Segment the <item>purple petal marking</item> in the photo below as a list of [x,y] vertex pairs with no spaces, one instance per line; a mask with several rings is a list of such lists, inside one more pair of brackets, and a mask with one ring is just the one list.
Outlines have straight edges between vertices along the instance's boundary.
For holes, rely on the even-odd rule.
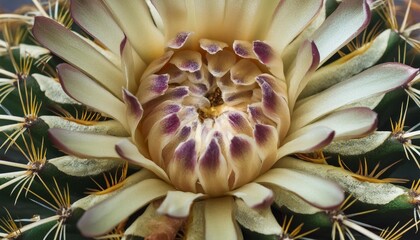
[[140,119],[141,118],[143,113],[143,109],[138,99],[126,89],[123,89],[123,99],[127,106],[131,114],[135,114],[136,118]]
[[255,107],[251,106],[248,107],[248,112],[249,112],[253,120],[256,121],[262,116],[262,110],[261,112],[260,108]]
[[243,156],[247,154],[250,151],[248,151],[251,147],[251,145],[245,140],[239,137],[236,136],[232,138],[230,145],[230,152],[233,158],[236,159],[244,159]]
[[177,87],[179,88],[175,88],[171,95],[172,95],[173,98],[171,99],[180,99],[184,97],[189,94],[189,92],[188,87]]
[[163,110],[166,115],[168,115],[174,113],[179,112],[181,108],[179,105],[171,104],[166,106],[165,106],[164,110]]
[[202,80],[203,78],[201,71],[197,71],[193,73],[194,76],[196,80]]
[[241,45],[242,44],[237,43],[235,44],[234,45],[233,49],[235,53],[236,54],[241,57],[244,57],[245,58],[249,56],[251,54],[247,51],[248,50]]
[[205,49],[208,53],[213,54],[218,53],[216,52],[223,50],[217,45],[215,44],[211,44],[207,46],[206,47]]
[[171,134],[175,132],[179,127],[180,125],[180,121],[179,117],[175,114],[173,114],[171,115],[162,121],[162,127],[164,134]]
[[189,36],[190,36],[191,32],[179,32],[174,39],[171,40],[168,45],[170,48],[177,49],[181,48],[187,41]]
[[256,55],[261,63],[266,64],[268,64],[271,60],[273,57],[273,49],[267,44],[261,41],[254,41],[253,44],[253,50]]
[[169,75],[167,74],[164,74],[160,75],[156,75],[156,76],[153,80],[152,79],[153,83],[150,90],[158,94],[162,94],[168,89]]
[[184,168],[191,171],[195,169],[196,164],[197,160],[197,156],[195,146],[196,146],[195,141],[196,140],[191,139],[187,141],[183,143],[182,143],[176,148],[174,156],[174,160],[177,161],[181,162]]
[[195,94],[202,95],[206,93],[207,93],[208,90],[206,85],[202,84],[194,84],[190,87],[190,91]]
[[255,127],[254,132],[254,136],[258,145],[262,145],[266,143],[269,139],[270,132],[270,128],[267,126],[260,124],[256,124]]
[[181,130],[179,134],[180,138],[183,138],[189,136],[191,132],[191,127],[189,126],[184,126]]
[[231,113],[233,114],[229,114],[229,117],[228,115],[231,125],[235,128],[239,128],[245,124],[243,116],[238,113]]
[[212,139],[200,161],[201,163],[200,165],[203,167],[207,168],[209,170],[217,170],[218,167],[220,163],[220,159],[219,158],[220,154],[220,150],[218,144],[216,143],[216,139]]
[[267,82],[263,82],[260,86],[262,90],[263,96],[263,100],[262,100],[264,107],[271,111],[275,111],[277,106],[277,99],[275,94],[272,88]]
[[197,62],[193,60],[188,60],[184,62],[183,62],[180,67],[182,68],[180,69],[191,72],[195,72],[199,70],[200,68],[200,64]]

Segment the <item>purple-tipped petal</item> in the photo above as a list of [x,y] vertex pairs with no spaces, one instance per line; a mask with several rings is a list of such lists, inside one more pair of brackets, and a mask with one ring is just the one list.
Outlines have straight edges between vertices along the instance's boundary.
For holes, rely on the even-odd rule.
[[208,53],[211,54],[215,54],[220,51],[221,51],[226,47],[228,47],[228,45],[224,42],[217,41],[213,40],[205,39],[199,39],[200,47]]
[[141,80],[141,82],[137,93],[137,95],[139,99],[142,104],[146,103],[158,97],[164,95],[169,86],[169,75],[167,74],[155,75],[153,74]]
[[199,170],[198,177],[201,184],[205,192],[211,195],[218,195],[228,191],[229,190],[228,181],[228,168],[227,163],[223,155],[220,147],[215,138],[213,138],[206,146],[205,150],[202,154],[198,162],[199,164]]
[[63,152],[80,157],[87,158],[91,157],[96,158],[120,158],[114,148],[116,144],[126,138],[112,136],[80,132],[72,131],[57,128],[53,128],[48,131],[49,137],[52,143]]
[[99,236],[107,233],[125,219],[127,218],[133,213],[147,204],[167,194],[167,192],[173,190],[173,187],[158,179],[148,179],[141,181],[134,185],[125,189],[112,197],[105,200],[87,210],[79,220],[77,226],[84,236],[91,237]]
[[[248,136],[242,134],[233,137],[230,141],[228,155],[230,160],[231,166],[235,175],[234,187],[241,186],[246,183],[253,180],[259,173],[259,171],[262,165],[262,162],[257,153],[257,148],[252,138]],[[272,152],[275,153],[275,150]]]
[[188,217],[190,213],[190,209],[194,201],[203,196],[203,194],[199,193],[184,192],[178,191],[169,191],[166,197],[157,210],[157,213],[167,215],[171,217],[180,218],[184,218]]
[[183,50],[185,51],[180,51],[175,53],[170,62],[171,63],[178,67],[180,70],[190,72],[194,72],[198,71],[201,67],[202,63],[201,56],[201,54],[195,51],[187,50]]
[[383,64],[377,65],[347,80],[333,86],[320,93],[308,98],[298,101],[292,117],[293,120],[291,130],[294,131],[331,112],[347,104],[353,103],[363,99],[385,93],[406,84],[414,78],[419,70],[399,63],[385,63]]
[[274,199],[273,192],[269,189],[259,184],[255,183],[249,183],[231,192],[232,195],[243,200],[249,207],[254,208],[265,208],[270,206]]
[[179,32],[173,39],[169,41],[168,46],[170,48],[174,49],[178,49],[182,48],[189,38],[189,36],[193,33],[189,32]]
[[253,50],[253,45],[252,43],[247,41],[235,40],[233,44],[233,49],[236,55],[243,58],[252,58],[252,59],[256,58],[255,54]]
[[124,34],[120,28],[113,19],[113,17],[100,0],[73,0],[70,2],[71,14],[76,23],[81,27],[88,33],[93,37],[97,39],[113,52],[115,54],[119,54],[119,50],[120,44],[124,37]]
[[[57,66],[59,78],[64,91],[69,95],[78,101],[88,106],[89,106],[109,115],[120,122],[123,126],[127,127],[124,103],[93,80],[75,68],[70,65],[64,63]],[[119,95],[121,95],[120,91]]]
[[223,51],[213,54],[207,54],[206,59],[207,57],[208,65],[208,70],[213,76],[218,77],[223,77],[231,68],[235,63],[236,62],[236,58],[234,54],[228,51]]
[[168,182],[169,182],[169,179],[165,172],[157,165],[152,160],[148,159],[141,154],[138,149],[136,145],[133,144],[130,140],[126,139],[123,140],[121,140],[115,144],[114,145],[113,149],[114,148],[119,157],[120,157],[134,164],[142,167],[149,170],[151,172],[152,172],[158,176],[162,179]]
[[121,88],[123,85],[123,75],[120,69],[119,69],[102,54],[95,49],[80,37],[55,21],[45,17],[36,17],[32,31],[34,36],[38,42],[63,59],[85,72],[99,82],[109,90],[116,96],[121,96]]
[[197,161],[198,155],[197,157],[196,142],[194,139],[190,139],[185,142],[181,143],[175,150],[173,158],[168,163],[168,174],[171,182],[181,190],[186,191],[195,191],[197,182],[198,179],[195,173],[196,169]]
[[344,200],[344,192],[336,183],[317,177],[306,174],[293,170],[281,168],[276,168],[270,170],[266,173],[255,180],[258,183],[274,185],[289,191],[295,194],[310,204],[321,209],[333,209],[339,206]]
[[311,37],[314,41],[318,48],[320,56],[320,65],[327,60],[343,46],[350,41],[362,31],[366,28],[370,21],[371,11],[369,6],[366,0],[353,0],[349,1],[343,1],[338,7],[323,23]]

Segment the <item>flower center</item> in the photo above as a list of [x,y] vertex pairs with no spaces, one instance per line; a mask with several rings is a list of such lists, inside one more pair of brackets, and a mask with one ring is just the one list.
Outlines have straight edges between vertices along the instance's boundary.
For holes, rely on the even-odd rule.
[[212,195],[219,195],[250,182],[262,172],[267,170],[275,158],[277,149],[280,144],[282,133],[287,131],[288,125],[283,120],[289,118],[289,110],[287,106],[286,90],[282,81],[269,73],[266,66],[253,57],[245,58],[226,46],[220,48],[220,42],[205,40],[206,46],[199,50],[183,50],[169,51],[149,65],[141,79],[137,96],[144,109],[140,130],[148,156],[165,171],[176,188],[185,191],[206,193]]
[[224,104],[223,98],[222,97],[222,93],[219,87],[218,87],[212,92],[207,94],[206,97],[209,101],[210,103],[210,107],[205,108],[201,109],[197,109],[198,114],[201,121],[204,121],[204,119],[209,118],[213,118],[217,117],[220,113],[220,111],[221,107],[218,107]]

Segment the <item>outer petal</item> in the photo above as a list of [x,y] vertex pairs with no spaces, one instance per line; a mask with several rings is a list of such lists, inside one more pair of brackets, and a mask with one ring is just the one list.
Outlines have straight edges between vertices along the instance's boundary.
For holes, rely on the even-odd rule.
[[271,204],[273,200],[273,192],[269,189],[259,184],[255,183],[249,183],[231,192],[230,194],[237,197],[238,198],[242,199],[248,206],[252,208],[269,207]]
[[409,82],[417,74],[418,70],[398,63],[385,63],[371,68],[361,73],[322,92],[309,98],[303,99],[297,102],[297,106],[292,116],[293,121],[292,123],[291,130],[293,131],[332,111],[352,102],[372,96],[387,92]]
[[348,0],[342,2],[337,9],[333,12],[313,35],[312,38],[317,46],[320,54],[320,65],[324,62],[338,50],[361,32],[369,23],[371,14],[367,0]]
[[318,50],[314,42],[305,41],[302,45],[294,62],[289,70],[289,72],[286,76],[286,80],[288,84],[289,108],[293,109],[295,102],[301,92],[305,87],[309,80],[312,72],[315,71],[318,66],[319,62],[319,54]]
[[309,1],[305,0],[282,0],[277,8],[272,21],[272,24],[265,39],[268,43],[269,42],[280,54],[286,46],[304,29],[319,12],[323,4],[323,0],[313,0]]
[[[392,184],[382,184],[358,181],[358,180],[349,176],[349,172],[340,168],[333,166],[321,164],[316,164],[289,157],[287,157],[277,162],[276,167],[291,169],[291,171],[300,171],[306,173],[303,175],[313,174],[326,180],[323,181],[331,181],[338,184],[347,192],[352,193],[353,197],[365,203],[382,205],[390,202],[400,196],[406,194],[406,189]],[[305,187],[309,190],[309,186]]]
[[78,132],[60,129],[58,128],[53,128],[49,130],[49,136],[54,145],[58,147],[61,150],[67,153],[70,153],[79,157],[88,157],[99,158],[103,157],[110,158],[120,158],[115,149],[114,145],[125,138],[97,134]]
[[[296,135],[294,139],[288,139],[290,140],[278,149],[276,161],[277,160],[289,154],[301,152],[308,152],[316,150],[325,146],[329,144],[333,140],[335,132],[331,129],[327,127],[321,126],[300,133],[299,135]],[[268,164],[266,167],[271,167],[272,163]]]
[[311,76],[308,84],[301,94],[300,93],[299,98],[307,97],[315,94],[351,77],[376,63],[384,54],[388,46],[388,42],[393,31],[389,29],[381,33],[375,40],[370,43],[368,43],[360,49],[351,54],[339,59],[336,61],[320,68]]
[[141,154],[139,152],[136,146],[127,139],[125,139],[113,145],[115,149],[118,154],[118,156],[130,162],[145,168],[154,173],[162,179],[163,179],[168,182],[169,182],[169,180],[165,172],[157,165],[152,161],[148,159]]
[[377,123],[377,114],[368,108],[360,107],[355,108],[351,108],[335,112],[322,119],[315,122],[300,129],[295,132],[289,133],[288,139],[294,139],[298,135],[315,127],[322,126],[330,128],[335,131],[334,140],[341,140],[346,139],[359,138],[364,136],[372,132],[376,129]]
[[114,65],[107,58],[78,36],[53,20],[43,17],[36,17],[32,31],[35,38],[43,45],[60,57],[87,73],[102,84],[117,96],[121,96],[121,89],[123,77],[122,72]]
[[331,209],[340,205],[344,199],[344,193],[339,186],[334,183],[321,178],[302,173],[294,170],[279,168],[270,170],[266,173],[255,180],[256,182],[269,184],[273,184],[296,194],[309,203],[319,208],[326,209]]
[[190,210],[191,206],[196,199],[201,197],[205,195],[200,193],[196,193],[176,191],[169,191],[165,199],[161,204],[159,208],[157,209],[158,213],[167,215],[178,218],[188,217]]
[[120,44],[124,37],[123,33],[117,24],[116,24],[111,15],[103,4],[101,0],[72,0],[71,3],[71,10],[72,16],[79,25],[93,37],[99,40],[106,46],[115,54],[119,54],[120,48]]
[[105,0],[105,3],[122,29],[138,54],[145,62],[149,62],[163,54],[164,46],[162,33],[156,28],[146,3],[147,1],[142,0],[124,1]]
[[226,197],[222,198],[212,198],[205,201],[204,220],[205,218],[205,239],[208,240],[231,239],[238,239],[238,240],[243,238],[241,234],[238,226],[233,218],[234,201],[232,197]]
[[66,64],[60,64],[57,68],[58,70],[60,81],[65,92],[72,97],[78,101],[86,105],[94,108],[113,117],[115,119],[119,121],[123,126],[127,127],[125,108],[124,103],[114,96],[100,85],[78,70],[70,65]]
[[173,188],[162,181],[157,179],[146,179],[120,192],[119,194],[107,199],[91,208],[80,218],[77,225],[83,235],[90,237],[101,235],[107,233],[115,226],[128,217],[134,212],[150,202],[165,195],[169,191],[173,189]]
[[275,218],[272,212],[270,207],[261,208],[255,209],[256,208],[251,208],[241,200],[235,200],[236,205],[235,212],[235,217],[238,222],[244,227],[254,232],[257,232],[261,234],[268,235],[279,235],[283,232],[281,227]]

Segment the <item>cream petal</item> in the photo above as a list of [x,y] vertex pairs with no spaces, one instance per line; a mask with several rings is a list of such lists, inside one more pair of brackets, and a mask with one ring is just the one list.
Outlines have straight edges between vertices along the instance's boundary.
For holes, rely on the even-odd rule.
[[236,58],[234,54],[232,52],[228,51],[222,51],[212,54],[206,54],[206,58],[208,62],[208,70],[213,76],[218,77],[223,77],[231,68],[235,63],[236,62]]
[[375,64],[384,54],[388,47],[388,42],[393,31],[389,29],[380,34],[373,42],[367,44],[355,52],[337,60],[334,62],[320,68],[311,76],[308,84],[299,96],[300,99],[320,92],[339,82],[343,81]]
[[157,210],[158,213],[167,215],[171,217],[180,218],[189,217],[190,209],[194,201],[203,196],[205,194],[197,193],[186,192],[176,191],[169,191],[160,206]]
[[156,179],[146,179],[122,191],[118,194],[101,202],[93,207],[87,210],[77,223],[79,229],[83,235],[89,237],[98,236],[106,233],[125,219],[129,217],[133,213],[148,203],[165,195],[169,191],[174,189],[163,181]]
[[[418,70],[402,64],[394,63],[384,63],[371,68],[318,94],[308,98],[298,101],[292,116],[293,121],[291,127],[291,131],[294,131],[322,116],[345,105],[368,97],[384,93],[399,87],[407,83],[414,78],[418,71]],[[353,89],[359,89],[356,91]]]
[[251,42],[240,40],[235,40],[233,43],[233,50],[237,56],[241,57],[242,58],[247,58],[256,59],[257,57],[253,51],[253,45]]
[[362,107],[357,107],[338,111],[331,114],[322,119],[318,120],[313,123],[302,128],[295,132],[290,132],[286,140],[295,138],[295,136],[310,129],[315,127],[324,126],[330,128],[335,131],[334,141],[347,139],[351,139],[363,137],[372,132],[376,129],[377,123],[377,114],[368,108]]
[[197,142],[193,139],[187,139],[189,140],[174,145],[178,145],[174,151],[174,155],[170,161],[168,161],[167,171],[172,183],[180,190],[188,191],[192,191],[196,190],[198,178],[195,172],[196,171],[198,154],[197,153]]
[[286,80],[288,84],[289,108],[293,109],[296,100],[301,92],[305,87],[310,79],[311,74],[315,71],[318,66],[319,62],[319,53],[316,46],[313,42],[305,41],[302,45],[298,52],[297,56],[294,62],[289,69],[289,71],[286,76]]
[[169,86],[169,81],[170,77],[168,74],[164,74],[158,75],[152,74],[145,78],[140,82],[140,85],[137,94],[137,96],[142,104],[144,104],[160,96],[164,95]]
[[[52,19],[44,17],[35,17],[34,25],[32,30],[33,34],[37,41],[46,47],[57,55],[86,73],[102,84],[116,96],[121,96],[121,88],[123,85],[123,76],[121,71],[106,57],[96,50],[84,40]],[[65,48],[63,45],[65,42]]]
[[276,168],[270,170],[255,180],[255,182],[275,185],[294,193],[304,200],[312,205],[322,209],[333,209],[339,206],[344,201],[344,191],[335,183],[316,176],[314,176],[297,171],[284,168]]
[[56,128],[51,128],[48,132],[49,137],[54,145],[64,152],[80,157],[89,158],[89,157],[96,158],[119,158],[119,156],[115,150],[115,145],[119,142],[125,138],[106,135],[94,134],[90,133],[78,132]]
[[253,42],[253,51],[255,55],[260,62],[268,67],[271,73],[275,76],[280,79],[285,79],[283,67],[283,61],[280,55],[271,45],[266,42],[260,41],[258,40]]
[[347,192],[351,193],[353,197],[364,203],[379,205],[387,204],[394,200],[398,197],[406,194],[406,189],[396,185],[387,183],[385,184],[372,183],[365,181],[360,181],[355,178],[349,176],[349,172],[343,169],[334,166],[323,164],[315,164],[291,157],[287,157],[277,162],[276,167],[291,169],[302,172],[306,175],[312,174],[323,179],[337,183]]
[[229,171],[226,159],[222,153],[222,148],[219,144],[216,137],[214,137],[207,142],[202,142],[204,149],[198,162],[199,163],[197,176],[198,174],[199,181],[205,192],[211,195],[217,195],[228,191],[229,189],[228,183]]
[[261,74],[261,71],[251,60],[247,59],[241,59],[234,65],[230,68],[230,77],[233,82],[238,85],[250,85],[254,83],[257,76]]
[[170,182],[169,179],[164,171],[157,164],[143,156],[138,150],[136,145],[133,144],[130,140],[126,139],[123,139],[114,144],[114,148],[118,156],[134,164],[142,167],[147,169],[155,174],[165,181]]
[[169,61],[174,53],[173,51],[166,51],[163,55],[157,58],[150,63],[145,70],[141,78],[143,79],[144,78],[161,70],[163,66],[165,66]]
[[229,162],[233,171],[235,174],[234,188],[242,185],[252,180],[258,175],[262,165],[261,159],[258,157],[257,147],[253,138],[243,134],[238,134],[231,138],[230,141],[227,154],[230,160]]
[[241,199],[246,203],[246,205],[252,208],[266,208],[270,206],[273,200],[273,193],[270,189],[263,186],[259,184],[253,182],[242,186],[239,188],[229,193],[229,194]]
[[71,10],[72,16],[76,23],[80,26],[93,37],[97,39],[113,52],[115,54],[120,54],[120,46],[121,42],[124,38],[124,34],[116,23],[113,19],[111,15],[103,4],[100,0],[75,0],[71,2]]
[[222,198],[212,198],[205,201],[204,213],[205,225],[205,239],[208,240],[231,239],[244,239],[240,231],[239,227],[233,217],[234,201],[232,197],[224,197]]
[[136,132],[138,126],[143,115],[143,109],[140,103],[136,97],[124,88],[123,93],[123,99],[125,103],[126,107],[126,115],[127,125],[130,130],[132,138],[133,137],[135,137],[137,133]]
[[[263,0],[229,0],[225,2],[224,17],[223,22],[220,26],[219,33],[222,32],[224,36],[220,36],[227,42],[231,43],[235,39],[248,40],[260,39],[265,34],[271,22],[271,18],[280,0],[269,1]],[[210,16],[208,20],[211,25],[214,21],[214,17]]]
[[[60,81],[65,92],[78,101],[86,105],[96,109],[112,117],[120,122],[123,126],[127,127],[125,108],[124,103],[117,98],[93,80],[72,66],[67,64],[60,64],[57,68]],[[121,93],[122,89],[120,89]]]
[[306,131],[302,132],[293,139],[288,139],[290,140],[280,147],[277,153],[277,160],[289,154],[296,153],[300,153],[313,151],[321,148],[329,144],[333,140],[335,132],[331,129],[327,127],[321,126],[319,127],[313,128]]
[[192,73],[198,71],[201,67],[202,63],[201,54],[195,51],[189,50],[186,50],[182,51],[176,52],[170,61],[173,64],[183,71],[187,71]]
[[137,80],[136,80],[140,75],[139,73],[143,71],[146,67],[144,63],[139,58],[136,62],[134,58],[136,53],[133,53],[133,51],[131,45],[127,40],[125,37],[121,44],[121,65],[123,73],[125,80],[125,86],[130,92],[134,92],[138,89]]
[[319,12],[323,4],[323,0],[306,1],[308,0],[283,0],[277,7],[276,11],[273,18],[270,28],[265,39],[280,54],[286,46],[312,21]]
[[260,158],[264,161],[262,169],[266,169],[269,168],[270,163],[275,161],[277,156],[276,155],[277,150],[278,146],[279,136],[276,129],[270,125],[260,124],[256,124],[254,130],[254,138],[256,142],[257,146],[257,151]]
[[202,38],[204,39],[199,39],[200,47],[208,53],[211,54],[215,54],[220,51],[221,51],[226,47],[229,45],[224,42]]
[[240,199],[235,199],[235,217],[241,226],[252,231],[265,235],[275,235],[279,236],[283,232],[281,227],[274,216],[272,212],[270,207],[260,208],[254,209],[256,208],[251,208]]
[[158,20],[162,21],[162,25],[166,42],[170,39],[174,38],[178,32],[182,32],[188,30],[192,30],[195,32],[193,28],[190,27],[192,23],[192,16],[188,14],[187,5],[185,0],[177,1],[164,0],[159,1],[151,0],[151,2],[159,15],[160,19]]
[[173,39],[169,40],[168,47],[174,49],[179,49],[183,47],[188,40],[190,36],[193,33],[189,32],[180,32],[176,34],[176,35]]
[[156,27],[152,18],[148,7],[146,1],[142,0],[135,0],[126,2],[124,1],[105,0],[104,2],[129,40],[135,50],[144,61],[149,63],[164,53],[164,41],[162,33]]
[[366,0],[349,0],[347,1],[343,1],[333,13],[329,16],[312,36],[311,39],[313,39],[320,53],[320,65],[321,65],[332,56],[332,55],[356,36],[368,25],[371,15],[370,8]]

